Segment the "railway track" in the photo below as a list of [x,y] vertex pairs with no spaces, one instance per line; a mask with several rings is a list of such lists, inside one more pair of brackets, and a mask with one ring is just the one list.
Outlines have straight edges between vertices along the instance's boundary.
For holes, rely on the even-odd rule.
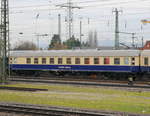
[[119,112],[111,112],[91,110],[86,110],[76,109],[60,107],[53,107],[33,105],[22,104],[4,103],[0,103],[0,112],[14,113],[17,114],[26,114],[34,116],[148,116],[150,115],[134,114]]
[[124,87],[137,88],[141,88],[150,89],[150,85],[148,84],[141,84],[135,83],[133,86],[129,85],[128,85],[127,81],[126,83],[124,82],[114,82],[108,81],[106,82],[102,81],[98,81],[94,82],[96,81],[92,81],[88,80],[90,81],[76,80],[69,80],[53,79],[44,79],[40,78],[42,79],[29,78],[31,79],[27,78],[22,79],[20,78],[11,78],[8,80],[16,82],[21,82],[36,83],[40,83],[55,84],[66,84],[75,85],[90,86],[98,86],[113,87]]
[[26,91],[31,92],[44,91],[48,91],[48,89],[41,89],[35,88],[31,88],[17,87],[12,87],[0,86],[0,90],[8,90],[21,91]]
[[[43,76],[39,77],[25,76],[27,77],[23,76],[11,76],[10,79],[18,79],[16,78],[23,79],[34,79],[49,80],[58,80],[69,81],[67,80],[72,81],[76,81],[91,82],[97,82],[112,83],[118,83],[125,84],[129,82],[126,80],[121,80],[123,81],[117,80],[106,80],[96,79],[88,78],[84,79],[86,78],[81,76],[81,77],[76,76],[78,77],[74,76],[73,78],[73,76],[69,77],[66,77],[62,76],[64,77],[58,76]],[[147,80],[143,81],[134,81],[135,84],[147,85],[150,84],[150,80]]]
[[55,107],[48,107],[40,106],[32,105],[18,104],[2,103],[0,103],[0,112],[18,113],[25,114],[29,114],[35,116],[115,116],[114,114],[108,113],[103,113],[91,111],[85,110],[73,109],[69,108]]

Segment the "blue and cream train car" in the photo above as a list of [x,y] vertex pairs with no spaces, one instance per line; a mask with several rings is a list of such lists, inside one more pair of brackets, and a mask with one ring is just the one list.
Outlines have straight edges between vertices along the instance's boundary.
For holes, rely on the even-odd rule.
[[52,50],[48,51],[11,51],[10,54],[10,62],[9,60],[11,70],[16,71],[45,71],[66,72],[116,72],[135,73],[140,72],[140,51],[138,50]]

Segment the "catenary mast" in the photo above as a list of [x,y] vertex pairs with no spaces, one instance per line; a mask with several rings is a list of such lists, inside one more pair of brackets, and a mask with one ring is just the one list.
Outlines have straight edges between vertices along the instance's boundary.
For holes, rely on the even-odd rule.
[[8,59],[7,61],[7,56],[9,55],[8,50],[9,52],[9,1],[7,0],[1,0],[1,19],[0,32],[1,30],[0,39],[0,59],[1,57],[0,64],[1,68],[0,69],[0,78],[2,83],[5,83],[7,80],[7,68],[8,70],[7,66],[8,62],[7,64]]

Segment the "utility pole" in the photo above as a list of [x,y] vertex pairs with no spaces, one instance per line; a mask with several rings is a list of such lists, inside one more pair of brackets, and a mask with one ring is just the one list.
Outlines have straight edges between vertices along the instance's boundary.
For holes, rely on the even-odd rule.
[[63,8],[67,8],[67,15],[66,19],[67,25],[66,23],[67,29],[67,38],[70,39],[73,35],[73,9],[81,9],[81,7],[74,6],[72,2],[72,0],[68,0],[66,4],[60,5],[56,5],[62,7]]
[[0,55],[1,59],[0,64],[1,68],[0,69],[0,78],[2,83],[5,83],[7,80],[7,67],[8,63],[7,59],[7,55],[9,55],[8,51],[9,53],[9,9],[8,0],[1,0],[1,19],[0,32],[1,30],[0,38],[1,36],[0,41]]
[[118,11],[118,9],[116,8],[112,11],[115,12],[115,49],[119,49],[119,32],[118,34],[119,30],[119,12],[123,12],[122,11]]
[[37,26],[38,22],[38,21],[40,14],[38,13],[35,18],[35,35],[37,42],[38,49],[40,49],[39,46],[39,35],[37,30],[38,28],[38,24]]
[[72,36],[73,32],[73,11],[72,13],[73,9],[71,7],[72,5],[71,0],[68,0],[68,14],[67,12],[68,16],[67,15],[68,18],[67,20],[68,24],[69,28],[68,26],[69,29],[69,40]]
[[82,20],[80,18],[80,50],[82,47]]
[[132,33],[132,47],[135,48],[135,38],[138,38],[136,37],[135,37],[135,33]]
[[144,46],[144,40],[143,36],[141,40],[142,42],[142,49]]
[[61,40],[61,16],[62,15],[58,14],[58,34]]

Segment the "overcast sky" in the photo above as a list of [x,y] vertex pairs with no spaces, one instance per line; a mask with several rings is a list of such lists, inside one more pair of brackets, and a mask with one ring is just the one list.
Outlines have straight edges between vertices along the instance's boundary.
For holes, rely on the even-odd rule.
[[[135,32],[137,37],[136,42],[137,44],[141,44],[141,39],[143,35],[145,41],[150,39],[150,24],[142,25],[141,20],[145,19],[150,20],[150,0],[72,0],[75,6],[79,6],[83,9],[74,9],[74,35],[79,39],[79,23],[81,16],[83,23],[83,33],[84,35],[82,41],[87,41],[87,36],[89,31],[98,31],[98,40],[100,46],[113,46],[114,44],[115,16],[112,12],[113,9],[116,8],[119,10],[123,11],[119,16],[119,25],[120,31],[127,32]],[[67,0],[10,0],[10,38],[12,46],[14,46],[22,41],[27,41],[25,40],[33,41],[37,45],[37,38],[34,33],[45,34],[49,34],[49,37],[40,37],[40,47],[46,48],[51,39],[53,34],[57,34],[58,30],[57,21],[58,23],[57,17],[59,13],[62,15],[62,39],[66,41],[66,28],[65,17],[67,13],[65,8],[56,7],[56,5],[62,4],[67,2]],[[120,34],[120,42],[131,46],[131,35]],[[90,19],[90,23],[88,25],[88,18]],[[36,19],[37,13],[39,16],[37,20]],[[21,32],[24,34],[19,34]]]

